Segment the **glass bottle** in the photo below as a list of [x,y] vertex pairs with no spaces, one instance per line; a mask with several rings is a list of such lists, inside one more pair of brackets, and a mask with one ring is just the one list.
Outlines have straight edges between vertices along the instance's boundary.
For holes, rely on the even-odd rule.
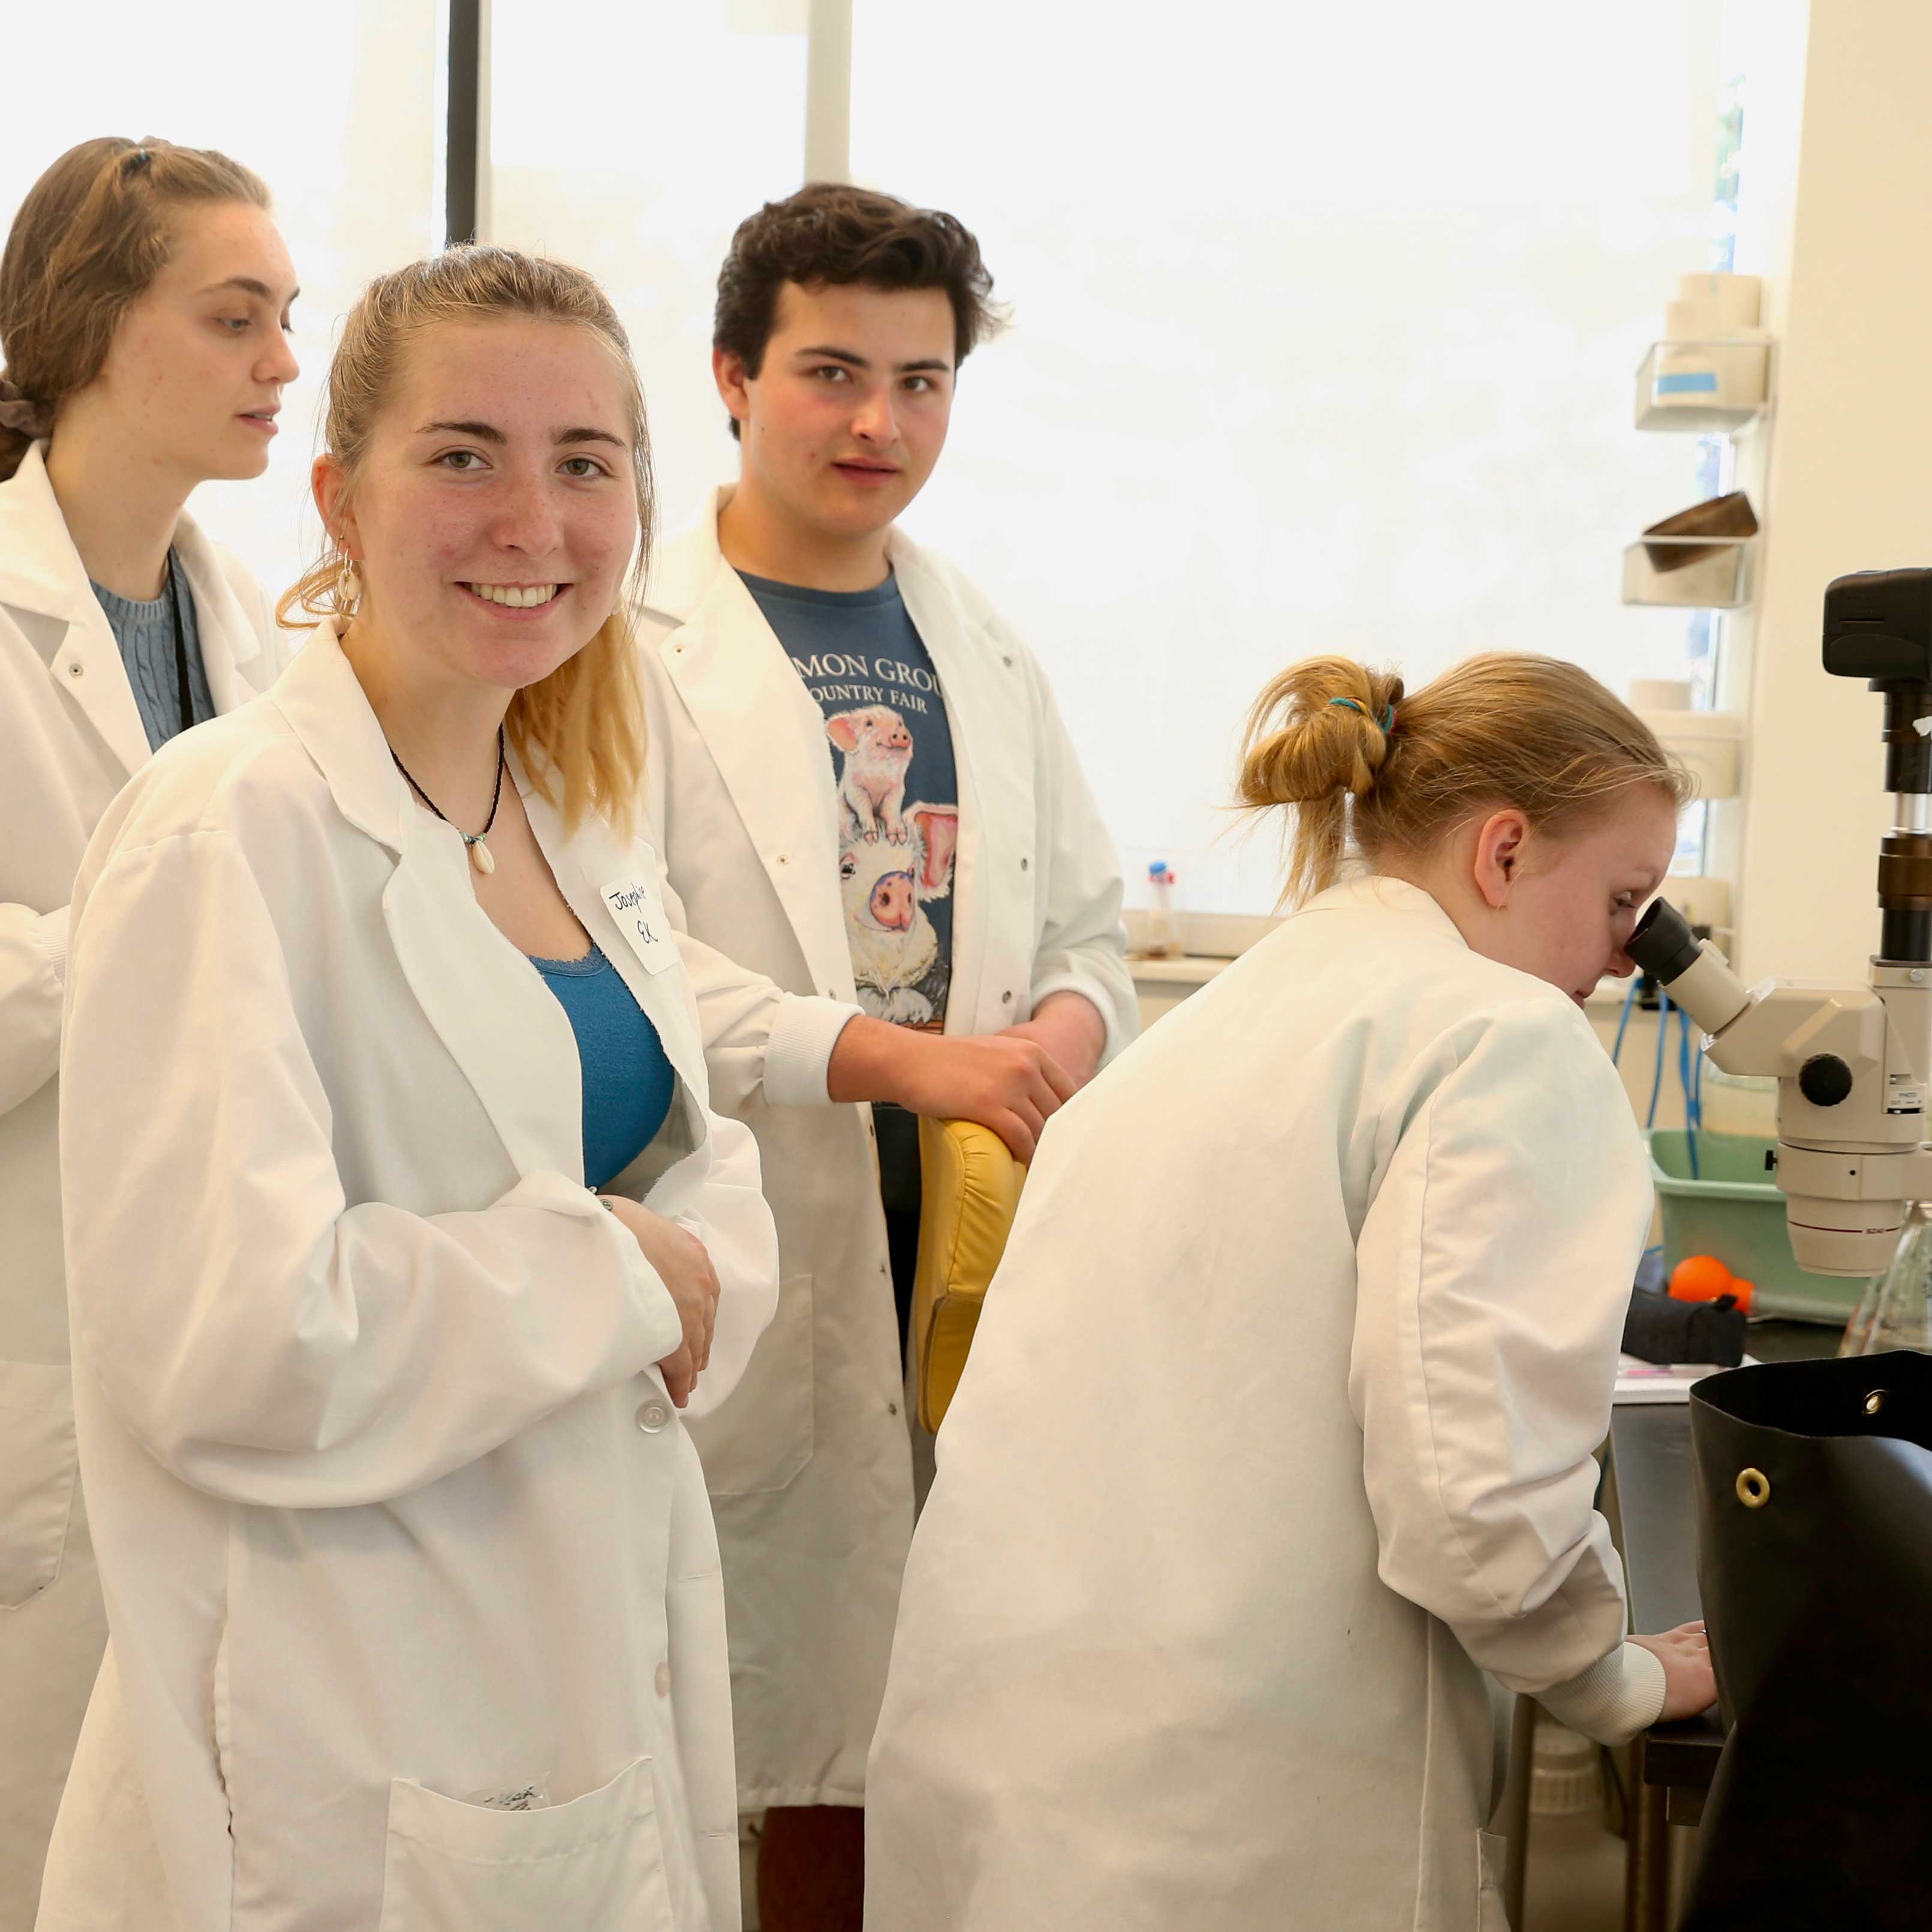
[[1145,924],[1142,956],[1150,959],[1178,958],[1182,952],[1172,894],[1176,878],[1163,860],[1151,862],[1148,872],[1152,904]]
[[1841,1356],[1868,1354],[1898,1349],[1932,1349],[1932,1213],[1926,1203],[1912,1207],[1890,1265],[1869,1283],[1846,1328],[1839,1352]]

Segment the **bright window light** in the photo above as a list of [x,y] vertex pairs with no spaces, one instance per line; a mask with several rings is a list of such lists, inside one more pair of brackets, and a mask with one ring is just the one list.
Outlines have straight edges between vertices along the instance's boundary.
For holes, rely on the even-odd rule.
[[711,316],[718,270],[736,225],[765,202],[794,192],[802,182],[807,55],[803,0],[586,0],[570,9],[566,34],[550,0],[491,0],[488,172],[482,205],[487,238],[569,260],[595,273],[611,295],[632,340],[649,408],[661,524],[674,530],[690,519],[705,488],[736,476],[736,456],[710,376]]
[[1684,614],[1618,605],[1620,552],[1644,525],[1697,499],[1694,450],[1687,440],[1633,430],[1633,372],[1680,274],[1708,266],[1721,80],[1718,0],[1574,9],[1521,0],[1469,13],[1424,0],[1382,0],[1352,10],[1236,3],[1078,9],[977,0],[969,22],[944,0],[854,0],[851,161],[856,178],[955,212],[978,233],[1015,326],[965,368],[948,454],[908,527],[952,554],[1013,619],[1046,662],[1132,883],[1166,858],[1189,909],[1261,913],[1274,905],[1280,874],[1274,842],[1227,836],[1238,719],[1266,677],[1292,658],[1331,649],[1399,664],[1412,685],[1476,650],[1529,648],[1575,659],[1621,692],[1633,677],[1686,676]]

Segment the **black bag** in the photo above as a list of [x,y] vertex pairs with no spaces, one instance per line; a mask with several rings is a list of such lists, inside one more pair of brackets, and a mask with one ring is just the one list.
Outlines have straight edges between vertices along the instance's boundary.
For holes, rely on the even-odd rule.
[[1932,1354],[1895,1353],[1754,1366],[1706,1378],[1690,1391],[1702,1600],[1728,1736],[1705,1811],[1699,1860],[1682,1932],[1922,1932],[1932,1924]]
[[1725,1367],[1738,1365],[1745,1352],[1746,1318],[1733,1297],[1726,1295],[1712,1303],[1689,1303],[1640,1288],[1633,1293],[1623,1331],[1622,1352],[1640,1360],[1655,1364],[1710,1364]]

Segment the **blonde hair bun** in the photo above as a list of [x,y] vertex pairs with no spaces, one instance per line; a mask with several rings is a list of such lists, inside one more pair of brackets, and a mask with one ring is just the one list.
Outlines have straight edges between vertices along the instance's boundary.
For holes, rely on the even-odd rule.
[[1285,899],[1311,897],[1334,882],[1350,842],[1372,866],[1384,854],[1420,859],[1484,806],[1512,805],[1540,830],[1558,832],[1602,809],[1622,790],[1648,783],[1685,803],[1694,789],[1688,776],[1633,712],[1577,665],[1534,654],[1494,652],[1467,658],[1406,698],[1400,676],[1336,656],[1305,659],[1279,674],[1258,695],[1248,719],[1237,785],[1238,801],[1250,809],[1293,808],[1294,837]]
[[1346,794],[1359,796],[1372,790],[1388,753],[1394,708],[1402,693],[1402,680],[1391,673],[1371,670],[1352,660],[1334,656],[1306,660],[1278,674],[1256,698],[1247,721],[1236,793],[1241,804],[1256,808],[1283,805],[1304,805]]

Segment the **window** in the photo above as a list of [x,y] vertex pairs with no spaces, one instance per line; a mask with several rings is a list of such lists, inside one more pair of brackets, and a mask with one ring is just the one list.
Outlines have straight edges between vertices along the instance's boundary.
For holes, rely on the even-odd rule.
[[753,0],[659,0],[578,10],[570,34],[559,33],[556,8],[540,0],[491,0],[488,174],[482,209],[482,232],[502,244],[547,252],[592,271],[608,290],[629,334],[647,398],[661,526],[681,527],[708,487],[736,476],[735,448],[710,375],[712,310],[718,269],[736,224],[764,202],[794,192],[802,182],[806,74],[806,8]]
[[[1211,0],[1180,12],[1143,0],[1099,12],[1017,0],[852,0],[849,73],[831,36],[808,62],[807,0],[603,0],[560,16],[538,0],[493,0],[487,9],[480,232],[581,263],[604,280],[632,337],[650,409],[661,523],[678,526],[736,463],[708,370],[715,274],[736,223],[802,178],[808,77],[849,104],[852,176],[956,212],[978,232],[1015,324],[964,370],[949,454],[908,525],[959,561],[1014,620],[1044,659],[1132,882],[1166,859],[1191,910],[1265,911],[1279,878],[1273,840],[1243,838],[1225,808],[1244,709],[1270,674],[1293,657],[1330,649],[1396,662],[1413,684],[1474,650],[1530,647],[1574,658],[1619,690],[1635,677],[1689,676],[1707,694],[1726,632],[1704,614],[1618,604],[1620,552],[1642,527],[1722,483],[1724,454],[1631,429],[1632,374],[1679,274],[1720,260],[1734,226],[1739,121],[1729,0],[1640,0],[1614,10],[1492,0],[1480,27],[1431,0],[1376,0],[1352,12]],[[0,130],[0,210],[64,146],[103,130],[157,133],[230,150],[268,179],[304,286],[296,334],[304,369],[263,483],[209,487],[196,510],[279,589],[317,545],[305,487],[315,401],[336,322],[368,276],[435,246],[447,5],[413,0],[344,16],[298,0],[248,16],[196,0],[168,14],[113,0],[78,26],[50,8],[12,23],[8,63],[24,74],[74,72],[78,44],[112,38],[117,58],[88,64],[86,88],[20,88]]]
[[1708,266],[1718,126],[1718,0],[1663,0],[1609,10],[1498,3],[1472,33],[1467,14],[1418,0],[1316,12],[1208,0],[1195,8],[1045,9],[1026,0],[979,0],[968,34],[942,0],[854,0],[851,140],[854,177],[955,212],[978,232],[1015,326],[964,370],[948,457],[908,524],[959,560],[1015,620],[1045,661],[1132,882],[1167,859],[1190,909],[1259,913],[1273,906],[1280,873],[1273,841],[1232,838],[1225,811],[1240,716],[1265,678],[1291,658],[1330,649],[1397,663],[1412,683],[1482,649],[1540,649],[1578,661],[1619,691],[1634,677],[1688,675],[1684,614],[1618,605],[1619,555],[1642,526],[1697,499],[1694,446],[1631,429],[1632,374],[1680,274]]

